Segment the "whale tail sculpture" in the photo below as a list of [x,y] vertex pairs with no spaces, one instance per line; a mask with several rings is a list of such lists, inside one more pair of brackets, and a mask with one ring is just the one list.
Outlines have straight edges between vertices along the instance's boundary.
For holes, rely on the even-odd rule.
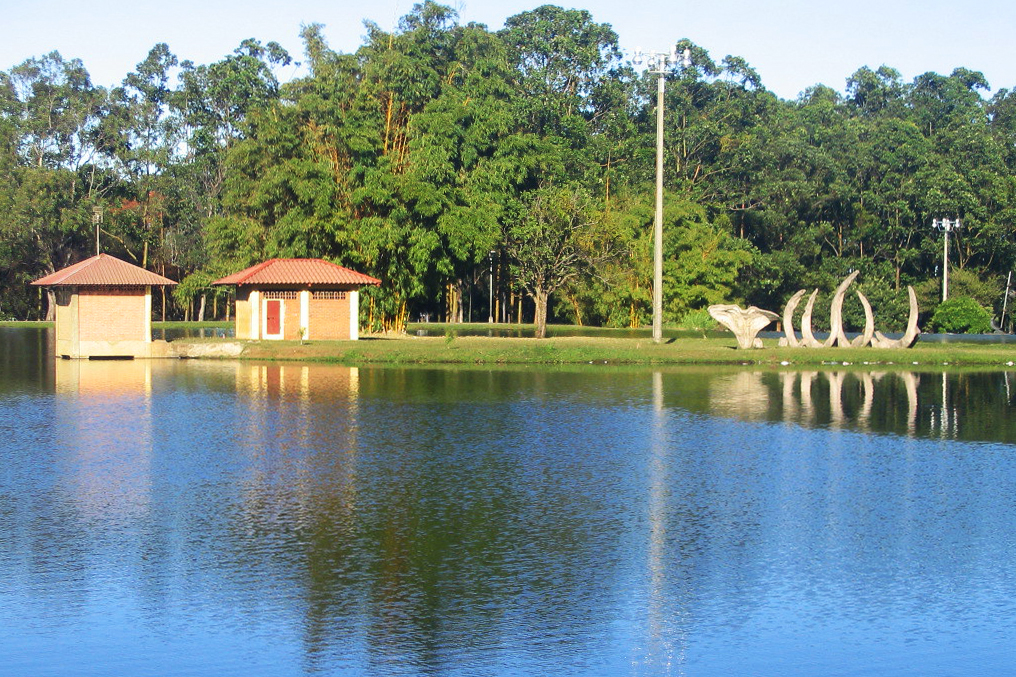
[[711,317],[734,333],[740,349],[757,348],[762,348],[761,339],[757,338],[758,332],[773,321],[779,318],[777,314],[767,310],[760,309],[754,306],[744,309],[732,304],[718,304],[707,307]]

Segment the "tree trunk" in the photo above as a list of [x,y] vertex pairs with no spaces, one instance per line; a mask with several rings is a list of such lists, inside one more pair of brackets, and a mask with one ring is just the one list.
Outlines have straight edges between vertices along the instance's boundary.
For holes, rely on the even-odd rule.
[[534,321],[536,326],[535,333],[535,338],[541,339],[546,337],[546,326],[548,299],[547,293],[543,289],[538,289],[534,295],[535,309],[535,316]]
[[572,305],[575,315],[575,321],[578,326],[583,326],[582,316],[581,312],[581,308],[576,295],[574,294],[569,294],[568,298]]
[[463,305],[462,300],[463,284],[461,280],[456,280],[447,284],[446,289],[446,313],[445,318],[448,323],[463,323]]
[[48,322],[55,321],[56,297],[54,288],[46,288],[46,297],[47,305],[45,319]]
[[464,301],[465,283],[461,278],[456,281],[458,303],[457,316],[457,323],[461,324],[464,323],[465,317],[465,305]]
[[206,295],[201,293],[199,309],[197,319],[198,322],[203,322],[205,313],[206,305]]

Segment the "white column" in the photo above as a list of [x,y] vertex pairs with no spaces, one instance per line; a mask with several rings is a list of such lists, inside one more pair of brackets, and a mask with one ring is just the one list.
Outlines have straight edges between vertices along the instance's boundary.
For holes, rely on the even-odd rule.
[[358,329],[359,325],[358,318],[358,299],[359,295],[358,291],[355,290],[348,292],[349,306],[350,336],[350,340],[358,340]]
[[261,294],[257,291],[251,291],[248,298],[250,306],[250,339],[255,340],[260,340],[261,336],[261,322],[260,318],[261,314]]
[[146,286],[145,290],[144,313],[143,334],[142,341],[147,343],[152,341],[152,334],[151,319],[152,309],[151,286]]
[[299,326],[300,334],[302,339],[309,339],[309,304],[311,296],[311,292],[307,290],[302,290],[299,292],[300,306],[300,317]]

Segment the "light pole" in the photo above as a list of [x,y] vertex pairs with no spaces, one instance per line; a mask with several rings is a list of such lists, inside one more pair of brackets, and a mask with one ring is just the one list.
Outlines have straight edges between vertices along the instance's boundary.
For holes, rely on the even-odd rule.
[[[643,52],[640,48],[636,50],[633,60],[634,65],[639,66],[645,61],[649,73],[658,75],[656,126],[657,130],[656,167],[656,203],[654,227],[653,330],[653,341],[659,344],[662,340],[662,304],[663,236],[663,148],[665,79],[668,64],[677,63],[679,56],[675,45],[670,53],[658,52]],[[685,67],[691,66],[690,49],[686,48],[680,56],[681,64]]]
[[95,227],[95,235],[96,255],[100,255],[100,244],[99,240],[100,226],[103,220],[103,208],[100,206],[93,206],[92,211],[92,220]]
[[944,235],[942,283],[942,302],[946,301],[948,297],[948,263],[949,233],[962,228],[962,224],[959,218],[953,220],[947,219],[934,219],[932,224],[934,228],[943,231]]
[[493,256],[495,252],[492,249],[489,253],[489,271],[490,275],[489,280],[489,312],[488,323],[491,324],[494,322],[493,311],[494,310],[493,303]]

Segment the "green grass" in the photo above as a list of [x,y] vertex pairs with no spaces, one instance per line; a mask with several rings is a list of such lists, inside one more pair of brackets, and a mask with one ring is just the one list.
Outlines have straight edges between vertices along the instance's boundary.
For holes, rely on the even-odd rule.
[[189,322],[179,321],[153,321],[152,324],[153,329],[192,329],[211,328],[228,329],[233,327],[235,323],[231,321],[230,322],[220,321]]
[[36,328],[52,328],[55,324],[50,321],[0,321],[0,327],[13,327]]
[[317,341],[251,342],[246,347],[242,357],[249,359],[329,361],[352,365],[374,363],[399,364],[616,364],[649,365],[688,364],[769,365],[836,365],[845,366],[896,365],[907,366],[974,365],[998,368],[1009,366],[1016,360],[1016,348],[1002,345],[919,344],[910,350],[879,350],[868,348],[793,349],[776,347],[774,341],[767,342],[767,347],[756,350],[737,350],[735,339],[697,338],[676,338],[657,345],[647,338],[562,337],[546,339],[471,337],[408,337],[394,338],[366,338],[357,342]]
[[[492,323],[480,322],[453,324],[434,322],[429,323],[409,322],[406,327],[407,334],[414,335],[422,331],[428,336],[442,336],[450,334],[460,335],[465,334],[485,335],[490,331],[499,336],[531,337],[536,325],[530,323]],[[652,329],[648,327],[638,329],[566,325],[548,325],[548,333],[555,337],[575,336],[590,337],[614,337],[618,338],[651,337]],[[720,329],[701,330],[682,327],[664,327],[664,338],[675,338],[711,336],[715,337],[727,334],[726,330]]]
[[[911,367],[959,366],[1005,368],[1016,362],[1016,346],[953,343],[945,344],[919,343],[910,350],[880,350],[869,348],[792,349],[778,347],[773,339],[764,340],[765,348],[756,350],[738,350],[733,336],[667,330],[663,344],[654,344],[648,335],[631,337],[627,330],[600,329],[592,336],[567,335],[585,328],[554,327],[559,336],[546,339],[463,336],[458,332],[490,329],[491,325],[480,323],[459,325],[409,324],[409,334],[396,337],[366,337],[357,342],[345,341],[264,341],[247,343],[242,357],[246,359],[275,360],[303,360],[349,364],[438,364],[461,365],[509,364],[526,365],[610,364],[617,365],[785,365],[835,365],[856,368],[892,365]],[[154,328],[231,328],[232,322],[154,322]],[[0,327],[49,327],[53,323],[35,322],[1,322]],[[195,338],[177,340],[183,343],[227,342],[232,339]],[[519,325],[495,324],[494,329],[517,329]],[[414,331],[425,327],[431,336],[417,337]]]
[[[151,326],[155,329],[219,328],[233,328],[234,322],[215,321],[199,322],[168,321],[164,322],[157,321],[153,321]],[[54,322],[40,321],[0,321],[0,327],[26,327],[49,328],[54,326]]]

